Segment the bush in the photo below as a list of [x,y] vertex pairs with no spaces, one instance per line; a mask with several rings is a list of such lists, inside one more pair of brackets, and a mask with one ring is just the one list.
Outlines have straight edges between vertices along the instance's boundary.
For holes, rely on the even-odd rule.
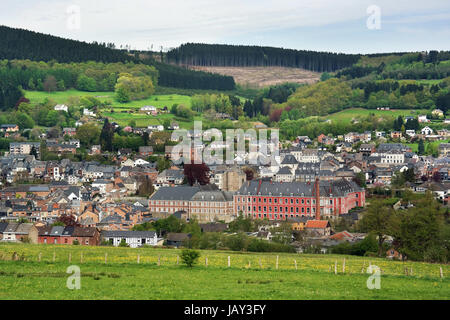
[[197,263],[200,255],[201,254],[197,251],[189,249],[184,249],[182,252],[181,256],[182,262],[191,268],[192,267]]

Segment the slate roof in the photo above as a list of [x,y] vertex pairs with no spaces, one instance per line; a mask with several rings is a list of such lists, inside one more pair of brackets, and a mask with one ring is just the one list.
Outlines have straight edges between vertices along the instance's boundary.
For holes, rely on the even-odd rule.
[[9,223],[0,223],[0,234],[3,233],[6,228],[7,228],[8,224]]
[[178,186],[176,187],[161,187],[151,196],[150,200],[184,200],[189,201],[196,193],[200,191],[200,187],[182,186]]
[[233,199],[233,193],[231,192],[219,191],[198,191],[191,199],[191,200],[196,201],[221,201],[223,202],[228,201],[232,201]]
[[124,238],[154,238],[157,234],[153,231],[102,231],[102,237],[107,238],[117,238],[115,237]]
[[169,233],[167,236],[167,240],[170,241],[179,242],[184,241],[189,239],[191,235],[186,233]]
[[14,233],[17,229],[19,225],[18,223],[9,223],[6,228],[5,227],[4,233]]
[[61,236],[64,231],[65,226],[56,226],[52,227],[52,228],[50,232],[50,236]]
[[74,237],[92,237],[96,235],[97,229],[94,227],[75,227],[73,232],[72,235]]
[[290,168],[288,167],[282,167],[277,173],[277,175],[292,175],[292,172]]
[[[312,198],[313,194],[314,183],[294,182],[280,183],[268,181],[262,181],[259,186],[260,181],[247,181],[236,194],[239,195],[248,195],[246,194],[255,195],[270,195],[277,196],[281,194],[283,196],[292,196],[290,195],[298,196],[300,195]],[[345,196],[347,193],[363,191],[356,183],[344,179],[337,181],[320,181],[320,196],[328,196],[331,194],[334,196]]]
[[15,232],[17,234],[22,234],[26,235],[29,234],[30,229],[32,228],[33,224],[27,223],[22,223],[21,225],[20,223]]
[[289,154],[285,156],[281,164],[283,165],[298,164],[298,162],[294,156],[290,154]]

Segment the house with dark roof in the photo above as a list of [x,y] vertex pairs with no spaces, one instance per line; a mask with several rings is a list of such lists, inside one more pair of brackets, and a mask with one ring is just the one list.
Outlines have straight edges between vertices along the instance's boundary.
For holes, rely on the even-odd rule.
[[102,241],[110,244],[114,246],[118,246],[122,243],[124,243],[130,247],[135,248],[140,247],[146,245],[152,246],[156,246],[158,242],[157,236],[156,232],[152,231],[102,231],[101,234]]
[[192,234],[182,233],[168,233],[166,240],[167,245],[170,246],[181,247],[185,245],[187,241],[189,241],[192,236],[190,235]]

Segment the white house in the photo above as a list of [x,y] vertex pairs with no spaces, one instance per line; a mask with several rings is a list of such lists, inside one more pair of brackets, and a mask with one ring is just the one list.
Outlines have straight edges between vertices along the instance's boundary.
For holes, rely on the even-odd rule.
[[157,111],[156,107],[152,106],[145,106],[141,108],[140,111],[144,112],[148,112],[153,113]]
[[164,131],[164,126],[162,125],[150,125],[149,127],[148,125],[148,130],[157,131],[161,132]]
[[84,116],[88,116],[95,117],[96,115],[96,114],[88,109],[84,108],[83,110],[83,114]]
[[136,159],[138,160],[134,161],[134,166],[139,166],[149,164],[149,162],[142,159]]
[[119,246],[123,240],[129,247],[134,248],[140,247],[144,245],[156,246],[158,241],[156,232],[152,231],[102,231],[102,240],[111,243],[115,246]]
[[405,134],[406,132],[406,136],[407,135],[411,137],[414,137],[416,135],[415,130],[406,130]]
[[426,118],[428,117],[425,115],[419,115],[418,118],[418,122],[421,123],[426,123],[430,122],[430,120]]
[[68,112],[68,106],[67,106],[63,104],[59,104],[55,106],[54,109],[56,111],[63,111]]
[[421,130],[421,133],[424,135],[429,135],[433,134],[433,130],[429,127],[427,126]]

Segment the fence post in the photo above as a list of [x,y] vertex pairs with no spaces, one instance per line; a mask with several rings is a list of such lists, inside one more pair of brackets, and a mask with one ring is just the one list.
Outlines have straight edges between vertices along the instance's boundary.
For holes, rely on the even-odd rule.
[[334,269],[335,274],[337,274],[337,260],[335,260],[335,264]]
[[69,263],[71,263],[72,257],[70,252],[69,254],[69,258],[68,259]]
[[297,266],[297,262],[294,258],[295,269],[298,270]]
[[176,264],[179,265],[179,256],[177,254],[177,260]]
[[208,257],[205,257],[205,266],[208,267]]
[[262,270],[262,262],[260,258],[259,261],[259,266]]
[[137,259],[137,263],[140,264],[140,256],[138,253]]
[[41,262],[42,253],[40,252],[38,257],[38,261]]
[[278,271],[279,261],[279,256],[277,256],[276,261],[276,268]]
[[413,276],[413,268],[411,267],[410,271],[410,275]]
[[105,253],[105,264],[107,264],[107,255],[109,254]]
[[405,275],[408,276],[408,269],[409,268],[405,267]]
[[442,280],[444,278],[443,274],[443,270],[441,266],[440,269],[440,276]]
[[228,267],[232,266],[231,265],[230,260],[230,256],[228,256]]
[[346,261],[346,260],[344,257],[343,264],[343,271],[341,272],[345,273]]

